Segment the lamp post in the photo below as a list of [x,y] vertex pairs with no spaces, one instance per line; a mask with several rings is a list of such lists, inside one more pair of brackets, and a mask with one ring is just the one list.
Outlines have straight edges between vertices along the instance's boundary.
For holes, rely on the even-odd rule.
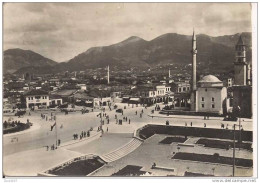
[[241,110],[240,106],[238,106],[238,110],[239,124],[239,134],[240,132],[239,137],[239,150],[240,150],[242,138],[241,140]]
[[57,119],[56,121],[57,118],[55,113],[54,115],[55,125],[55,129],[56,143],[56,148],[58,147],[58,143],[57,140],[58,142],[57,135]]
[[233,132],[234,130],[233,135],[234,133],[233,140],[233,174],[232,174],[234,178],[235,170],[235,127],[238,126],[240,127],[240,125],[238,125],[234,124],[233,129],[234,127]]

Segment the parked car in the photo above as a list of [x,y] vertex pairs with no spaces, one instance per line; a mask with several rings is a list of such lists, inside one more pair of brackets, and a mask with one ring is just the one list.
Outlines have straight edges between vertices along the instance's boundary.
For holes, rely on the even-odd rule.
[[238,118],[233,116],[227,116],[222,120],[225,121],[237,121]]
[[121,109],[117,109],[116,112],[118,113],[122,113],[124,111]]
[[17,111],[15,114],[15,116],[22,116],[27,112],[25,111]]

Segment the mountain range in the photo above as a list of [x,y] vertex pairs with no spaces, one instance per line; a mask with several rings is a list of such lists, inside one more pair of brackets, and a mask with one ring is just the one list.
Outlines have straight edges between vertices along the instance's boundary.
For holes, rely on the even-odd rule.
[[[107,66],[128,67],[149,68],[157,66],[170,64],[178,66],[183,66],[191,64],[192,57],[191,53],[192,45],[192,36],[182,35],[174,33],[169,33],[160,36],[150,41],[147,41],[139,37],[133,36],[121,42],[109,46],[95,47],[89,49],[66,62],[58,63],[39,54],[29,50],[15,49],[11,49],[4,51],[3,68],[5,73],[14,73],[19,74],[27,72],[42,74],[53,73],[67,71],[80,71],[92,68],[98,68]],[[201,69],[207,69],[214,72],[223,71],[231,72],[233,68],[233,63],[235,59],[235,46],[241,34],[245,44],[247,45],[247,61],[251,62],[252,49],[251,48],[252,37],[250,32],[246,32],[239,34],[214,37],[202,34],[197,35],[197,48],[198,52],[197,57],[197,62]]]

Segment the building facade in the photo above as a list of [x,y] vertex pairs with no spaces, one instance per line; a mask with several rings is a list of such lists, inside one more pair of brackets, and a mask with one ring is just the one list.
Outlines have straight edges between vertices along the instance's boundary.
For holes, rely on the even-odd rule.
[[40,108],[45,108],[49,107],[49,96],[48,92],[41,90],[32,90],[25,94],[26,98],[26,107],[29,108],[37,109]]
[[226,103],[227,93],[227,88],[223,86],[223,82],[221,81],[216,77],[212,75],[207,75],[202,78],[198,83],[197,92],[197,112],[201,112],[214,113],[222,114],[226,111],[224,111]]

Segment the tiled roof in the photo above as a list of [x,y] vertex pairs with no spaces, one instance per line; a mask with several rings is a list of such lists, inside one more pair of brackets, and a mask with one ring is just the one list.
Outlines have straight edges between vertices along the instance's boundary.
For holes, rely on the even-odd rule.
[[37,90],[32,90],[28,91],[25,95],[27,96],[32,95],[48,95],[48,92],[43,90],[39,90],[41,89]]

